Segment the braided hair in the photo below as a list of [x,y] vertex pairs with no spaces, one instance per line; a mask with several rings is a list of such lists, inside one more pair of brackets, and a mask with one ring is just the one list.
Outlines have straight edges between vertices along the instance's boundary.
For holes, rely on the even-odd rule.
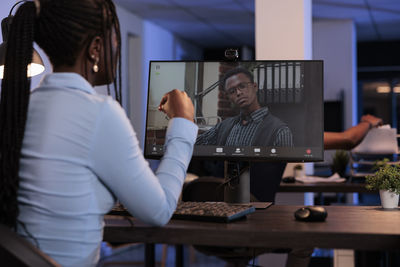
[[[19,163],[27,115],[30,92],[30,80],[27,76],[27,66],[32,59],[34,41],[40,46],[47,55],[54,67],[62,65],[73,66],[83,48],[88,47],[93,37],[100,36],[104,41],[104,47],[111,47],[111,33],[114,28],[117,36],[119,63],[121,44],[120,29],[115,7],[111,0],[40,0],[40,11],[32,1],[26,1],[18,9],[13,19],[10,30],[5,61],[4,76],[2,84],[0,107],[0,223],[16,228],[18,213],[17,193],[19,182]],[[118,80],[114,76],[115,69],[110,73],[106,71],[108,81],[114,80],[114,91],[117,101],[121,102],[121,67],[118,63]],[[116,63],[110,53],[103,49],[106,67],[109,63],[114,67]]]

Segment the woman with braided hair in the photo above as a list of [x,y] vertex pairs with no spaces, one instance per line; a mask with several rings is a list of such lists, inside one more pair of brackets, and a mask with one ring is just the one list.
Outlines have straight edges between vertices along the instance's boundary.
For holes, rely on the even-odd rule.
[[[114,83],[116,100],[121,100],[120,85],[114,81],[121,81],[119,63],[121,44],[119,25],[115,7],[111,0],[37,0],[27,1],[20,5],[13,19],[9,35],[0,105],[0,223],[8,225],[64,266],[91,266],[97,264],[103,229],[103,216],[112,208],[117,198],[135,216],[144,221],[156,225],[162,225],[168,222],[176,206],[197,133],[197,127],[193,122],[193,106],[186,93],[176,90],[167,93],[160,102],[160,109],[171,118],[166,137],[166,153],[155,175],[143,157],[135,133],[119,103],[110,97],[96,94],[92,86]],[[33,42],[37,43],[47,55],[53,67],[53,73],[46,75],[37,88],[30,92],[30,81],[27,77],[27,65],[32,58]],[[117,68],[119,76],[116,80]]]

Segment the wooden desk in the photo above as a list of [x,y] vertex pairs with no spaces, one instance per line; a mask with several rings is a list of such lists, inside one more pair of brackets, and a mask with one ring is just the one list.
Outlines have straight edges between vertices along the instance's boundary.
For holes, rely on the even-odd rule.
[[281,182],[278,192],[312,192],[321,193],[325,192],[344,193],[377,193],[377,191],[372,191],[365,188],[366,183],[350,183],[346,182],[342,183],[303,183],[299,182],[291,183],[285,183]]
[[171,220],[165,227],[151,227],[133,218],[127,218],[116,216],[105,216],[104,240],[109,242],[122,243],[140,242],[151,244],[159,243],[226,246],[238,246],[278,248],[307,248],[311,247],[328,248],[337,248],[367,250],[392,250],[400,248],[400,210],[385,211],[378,207],[364,206],[327,206],[328,216],[326,221],[310,223],[295,221],[293,213],[300,206],[272,206],[265,210],[258,210],[254,213],[249,215],[247,219],[227,224],[177,220]]

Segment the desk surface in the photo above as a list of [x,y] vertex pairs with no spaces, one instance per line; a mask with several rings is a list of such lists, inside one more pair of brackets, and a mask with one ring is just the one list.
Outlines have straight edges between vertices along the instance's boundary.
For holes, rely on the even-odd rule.
[[172,220],[165,227],[151,227],[133,218],[114,216],[105,216],[106,226],[104,230],[104,241],[123,243],[135,242],[152,243],[185,244],[227,246],[239,246],[281,248],[298,248],[309,247],[332,248],[343,248],[369,250],[400,249],[400,210],[385,211],[378,207],[364,206],[327,206],[328,216],[326,221],[309,223],[296,221],[292,213],[300,206],[272,206],[265,210],[258,210],[252,214],[248,215],[247,219],[226,224],[220,223]]
[[349,193],[353,192],[360,193],[374,193],[378,192],[365,189],[365,183],[348,183],[350,182],[338,183],[333,182],[325,183],[303,183],[299,182],[291,183],[285,183],[281,182],[279,189],[279,192],[326,192],[345,193]]

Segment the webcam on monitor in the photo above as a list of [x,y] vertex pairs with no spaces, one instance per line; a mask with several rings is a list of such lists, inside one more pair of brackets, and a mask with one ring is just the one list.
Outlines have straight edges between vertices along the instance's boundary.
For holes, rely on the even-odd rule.
[[235,61],[239,59],[239,53],[237,48],[229,48],[225,50],[225,58],[228,60]]

